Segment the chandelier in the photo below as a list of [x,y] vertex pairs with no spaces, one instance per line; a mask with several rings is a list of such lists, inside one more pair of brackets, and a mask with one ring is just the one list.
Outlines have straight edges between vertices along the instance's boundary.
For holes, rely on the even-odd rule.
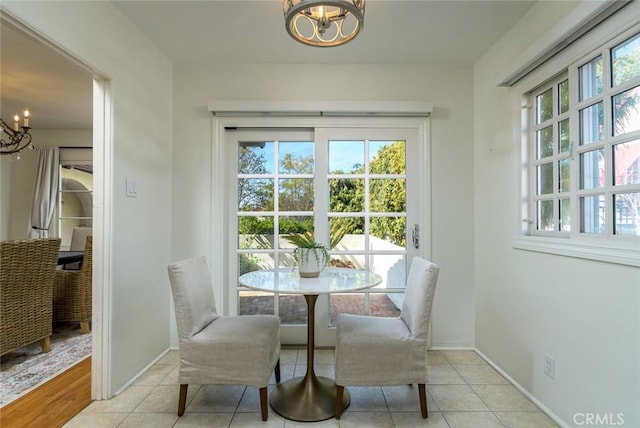
[[284,13],[286,29],[290,36],[300,42],[308,45],[320,47],[328,47],[341,45],[355,38],[364,25],[365,0],[283,0]]
[[14,117],[14,121],[12,127],[1,118],[0,119],[0,154],[7,155],[17,153],[31,145],[31,139],[29,123],[30,114],[28,110],[24,110],[23,125],[19,126],[20,118],[17,113]]

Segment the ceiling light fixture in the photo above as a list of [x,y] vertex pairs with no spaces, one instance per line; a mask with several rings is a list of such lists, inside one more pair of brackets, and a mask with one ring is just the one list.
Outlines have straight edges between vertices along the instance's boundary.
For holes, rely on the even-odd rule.
[[311,46],[324,47],[338,46],[348,42],[357,36],[364,25],[365,0],[283,0],[284,13],[286,29],[290,36],[300,42]]
[[10,155],[14,153],[17,153],[31,145],[31,136],[29,133],[30,128],[29,125],[30,114],[28,110],[24,110],[23,126],[19,127],[20,117],[17,113],[14,117],[14,121],[12,127],[0,118],[0,154],[5,155]]

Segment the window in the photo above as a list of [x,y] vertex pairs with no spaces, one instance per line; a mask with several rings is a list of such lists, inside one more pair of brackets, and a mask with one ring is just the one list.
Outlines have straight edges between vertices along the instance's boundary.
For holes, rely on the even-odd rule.
[[[556,243],[591,246],[606,249],[637,251],[640,241],[640,33],[636,30],[615,39],[569,66],[566,72],[531,91],[525,95],[527,136],[524,143],[526,184],[523,189],[529,196],[524,198],[523,236],[556,239]],[[634,264],[639,263],[637,254]]]

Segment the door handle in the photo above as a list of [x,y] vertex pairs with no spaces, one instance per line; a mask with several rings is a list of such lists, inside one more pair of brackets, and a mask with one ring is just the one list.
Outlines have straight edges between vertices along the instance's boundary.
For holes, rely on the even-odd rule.
[[412,231],[412,238],[413,244],[415,249],[419,249],[420,245],[419,226],[418,224],[415,224]]

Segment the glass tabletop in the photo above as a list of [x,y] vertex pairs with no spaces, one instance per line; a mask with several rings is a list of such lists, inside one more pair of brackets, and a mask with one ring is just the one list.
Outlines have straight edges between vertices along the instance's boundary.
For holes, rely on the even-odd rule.
[[243,286],[256,290],[289,294],[326,294],[360,290],[374,287],[382,282],[381,276],[367,270],[343,268],[327,268],[316,278],[301,278],[297,269],[261,270],[246,273],[239,277],[239,283]]

